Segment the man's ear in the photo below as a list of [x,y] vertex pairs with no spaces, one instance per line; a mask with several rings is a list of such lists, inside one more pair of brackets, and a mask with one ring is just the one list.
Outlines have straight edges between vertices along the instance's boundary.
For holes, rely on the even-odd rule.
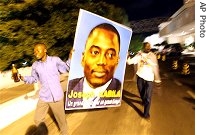
[[84,60],[84,53],[83,51],[82,56],[81,64],[84,68],[85,63]]
[[117,66],[118,66],[120,59],[120,57],[118,57],[117,62]]
[[45,49],[44,52],[47,53],[47,49]]

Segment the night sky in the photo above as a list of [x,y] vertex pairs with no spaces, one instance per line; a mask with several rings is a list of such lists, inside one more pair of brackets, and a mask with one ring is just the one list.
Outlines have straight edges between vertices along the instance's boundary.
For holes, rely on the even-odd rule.
[[148,19],[158,17],[169,17],[173,15],[177,10],[183,6],[183,0],[104,0],[115,5],[121,7],[125,9],[127,14],[128,14],[129,20],[130,21],[137,20]]

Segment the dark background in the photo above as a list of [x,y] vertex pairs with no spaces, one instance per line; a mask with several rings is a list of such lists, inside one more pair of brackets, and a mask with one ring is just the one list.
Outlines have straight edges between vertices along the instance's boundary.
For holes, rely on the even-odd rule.
[[145,19],[159,17],[169,17],[173,15],[183,4],[183,0],[105,0],[109,3],[111,3],[117,6],[121,7],[125,9],[127,14],[128,14],[129,21],[131,21]]

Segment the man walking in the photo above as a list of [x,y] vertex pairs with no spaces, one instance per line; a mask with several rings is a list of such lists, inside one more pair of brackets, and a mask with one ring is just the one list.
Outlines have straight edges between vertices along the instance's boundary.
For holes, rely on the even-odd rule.
[[20,79],[24,81],[26,83],[31,84],[39,81],[41,86],[40,89],[39,94],[39,98],[35,112],[35,124],[38,125],[42,122],[44,122],[47,113],[49,109],[49,107],[52,111],[60,129],[62,135],[67,135],[68,133],[68,129],[67,122],[65,117],[64,104],[64,92],[62,89],[60,82],[60,76],[59,78],[60,73],[64,73],[69,71],[70,58],[65,64],[59,57],[53,56],[48,56],[47,53],[47,49],[46,45],[42,43],[37,43],[39,44],[35,44],[34,50],[34,54],[37,59],[38,60],[33,63],[32,68],[31,76],[21,76],[20,74]]
[[150,43],[146,42],[144,43],[143,44],[143,50],[138,52],[133,58],[128,57],[127,62],[129,65],[132,64],[137,64],[137,73],[136,71],[137,77],[137,85],[144,107],[144,112],[143,114],[144,118],[149,119],[150,117],[150,110],[152,93],[153,85],[153,80],[155,83],[159,83],[161,82],[159,72],[159,67],[158,62],[156,56],[153,52],[150,51],[151,48]]

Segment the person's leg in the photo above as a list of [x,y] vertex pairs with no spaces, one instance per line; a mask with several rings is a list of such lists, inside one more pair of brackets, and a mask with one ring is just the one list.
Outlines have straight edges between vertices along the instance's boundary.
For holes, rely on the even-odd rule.
[[59,125],[59,129],[60,129],[62,135],[68,135],[68,128],[65,114],[64,107],[64,103],[63,99],[61,100],[56,102],[50,103],[50,107],[58,124]]
[[37,105],[35,112],[34,120],[36,125],[38,126],[41,122],[44,122],[46,115],[48,111],[49,107],[48,103],[45,102],[39,99]]
[[142,101],[143,105],[145,101],[144,102],[145,98],[145,90],[144,83],[144,79],[143,79],[138,76],[137,77],[137,87],[140,94],[141,100],[142,98]]
[[153,82],[149,81],[147,81],[145,87],[146,91],[145,89],[145,97],[144,112],[144,116],[145,118],[149,118],[150,117],[150,113],[149,110],[150,112],[151,100],[152,96]]

